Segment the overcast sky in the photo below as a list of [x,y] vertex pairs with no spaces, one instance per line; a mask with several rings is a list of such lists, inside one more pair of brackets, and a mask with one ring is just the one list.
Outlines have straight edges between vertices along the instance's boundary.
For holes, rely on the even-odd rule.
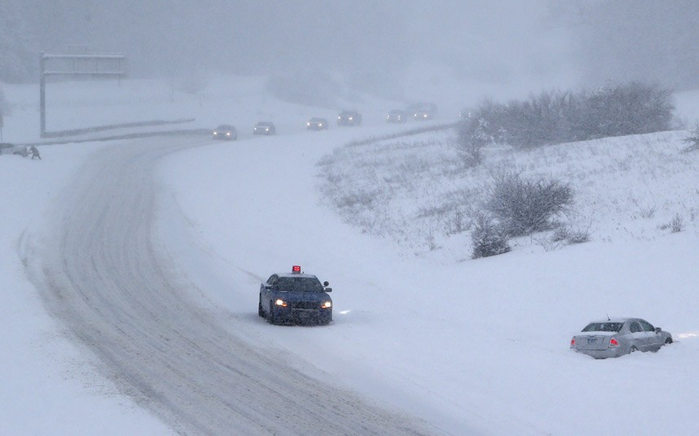
[[44,51],[65,51],[67,46],[88,45],[94,50],[119,51],[131,57],[134,73],[167,73],[197,66],[236,72],[270,73],[280,69],[306,67],[313,64],[333,69],[400,68],[417,58],[448,63],[464,72],[493,71],[493,64],[532,67],[550,43],[550,35],[542,31],[547,0],[508,0],[469,2],[454,0],[433,1],[401,0],[353,0],[349,2],[322,0],[281,1],[277,0],[122,0],[118,2],[105,2],[101,0],[24,0],[22,8],[30,13],[38,45]]
[[122,52],[130,58],[132,75],[183,75],[193,71],[272,75],[316,68],[329,71],[370,75],[396,75],[416,62],[449,67],[457,76],[504,83],[526,75],[542,78],[563,76],[588,83],[631,80],[662,82],[674,87],[699,86],[699,54],[695,46],[699,36],[699,2],[692,0],[479,0],[355,0],[343,2],[328,0],[0,0],[0,52],[15,51],[0,61],[23,58],[17,47],[23,45],[34,60],[38,51],[62,52],[84,46],[95,52]]

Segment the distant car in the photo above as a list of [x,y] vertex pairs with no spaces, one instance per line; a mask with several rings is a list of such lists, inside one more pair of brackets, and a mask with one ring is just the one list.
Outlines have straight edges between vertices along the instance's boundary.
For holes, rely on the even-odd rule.
[[356,111],[343,111],[338,115],[337,122],[338,125],[351,126],[356,126],[361,125],[362,119],[362,115]]
[[10,143],[0,143],[0,155],[4,154],[9,155],[19,155],[23,157],[27,157],[29,153],[28,147],[24,146],[15,145]]
[[430,120],[434,118],[434,112],[431,111],[427,108],[416,109],[412,114],[414,120]]
[[237,132],[235,128],[230,125],[219,125],[213,132],[213,138],[223,140],[237,140]]
[[437,105],[433,103],[422,102],[418,102],[412,104],[407,107],[407,111],[414,119],[421,120],[426,120],[434,118],[437,114],[438,109]]
[[589,323],[581,332],[573,337],[570,344],[570,348],[598,359],[613,357],[617,357],[637,351],[658,351],[662,346],[673,342],[672,335],[659,327],[655,327],[643,319],[637,318],[618,318]]
[[310,130],[321,130],[328,129],[329,125],[328,120],[324,118],[315,117],[310,119],[307,123],[307,129]]
[[266,319],[271,324],[287,323],[312,324],[329,324],[332,320],[332,300],[328,294],[331,290],[327,281],[322,284],[316,276],[303,273],[300,266],[293,266],[290,273],[272,274],[267,281],[261,284],[259,294],[258,315]]
[[276,130],[274,124],[271,122],[260,122],[253,128],[253,133],[256,135],[272,135],[276,134]]
[[407,122],[408,117],[408,113],[406,111],[400,110],[391,110],[388,114],[386,118],[387,122],[390,123],[403,123]]

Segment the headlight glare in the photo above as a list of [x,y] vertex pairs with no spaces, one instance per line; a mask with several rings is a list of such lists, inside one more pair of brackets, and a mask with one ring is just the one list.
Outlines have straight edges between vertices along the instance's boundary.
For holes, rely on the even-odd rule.
[[283,307],[287,307],[287,302],[281,299],[277,299],[275,302],[275,305]]

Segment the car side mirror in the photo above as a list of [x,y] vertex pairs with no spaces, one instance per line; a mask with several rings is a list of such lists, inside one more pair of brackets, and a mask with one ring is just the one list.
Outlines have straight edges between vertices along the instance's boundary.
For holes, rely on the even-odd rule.
[[659,327],[656,327],[655,330],[656,333],[659,333],[663,330]]
[[330,287],[326,288],[323,290],[326,292],[332,292],[332,288],[328,288]]

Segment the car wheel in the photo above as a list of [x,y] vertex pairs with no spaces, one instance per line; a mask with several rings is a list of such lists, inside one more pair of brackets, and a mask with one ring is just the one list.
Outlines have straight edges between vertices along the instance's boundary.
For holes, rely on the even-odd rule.
[[275,324],[275,321],[273,309],[273,304],[270,300],[269,311],[267,315],[267,322],[270,324]]
[[263,317],[265,316],[264,311],[262,307],[261,300],[261,296],[260,299],[258,303],[258,316]]
[[633,347],[632,345],[629,352],[632,353],[633,353],[639,350],[638,349],[635,345]]
[[666,345],[671,344],[673,343],[673,339],[670,337],[668,337],[665,341],[665,343]]

